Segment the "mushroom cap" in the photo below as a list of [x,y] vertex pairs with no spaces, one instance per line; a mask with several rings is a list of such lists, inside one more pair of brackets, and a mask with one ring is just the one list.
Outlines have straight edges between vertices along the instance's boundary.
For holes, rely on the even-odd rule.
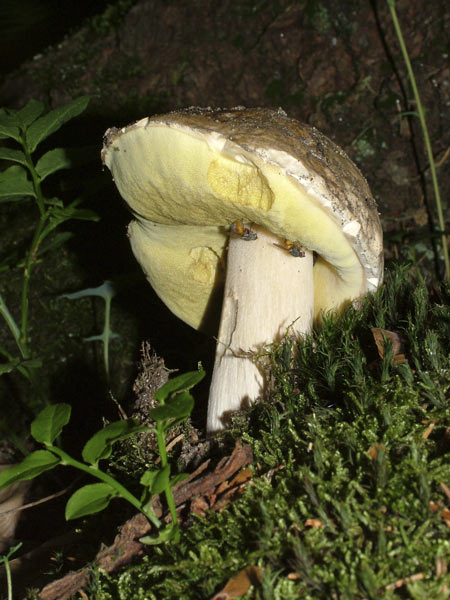
[[195,328],[205,327],[214,294],[223,280],[225,255],[230,225],[237,220],[264,226],[278,236],[300,244],[318,254],[314,267],[315,318],[325,311],[339,311],[350,302],[377,287],[382,282],[383,268],[382,231],[376,205],[365,179],[343,150],[314,128],[289,117],[281,110],[235,108],[234,109],[191,108],[143,119],[122,129],[111,128],[106,133],[101,159],[111,171],[120,193],[133,211],[135,219],[128,228],[133,251],[153,288],[169,308],[180,318]]

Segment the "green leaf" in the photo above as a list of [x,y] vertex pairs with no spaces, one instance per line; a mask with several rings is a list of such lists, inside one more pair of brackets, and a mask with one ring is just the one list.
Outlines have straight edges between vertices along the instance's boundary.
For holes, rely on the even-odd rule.
[[[56,148],[45,153],[39,160],[36,165],[36,169],[42,181],[48,176],[60,170],[80,166],[93,160],[92,153],[92,146],[87,147],[75,148]],[[96,147],[96,152],[98,152]]]
[[36,195],[32,183],[27,178],[27,173],[23,167],[19,166],[12,166],[0,173],[0,198],[8,198],[8,199],[19,196],[21,197],[26,196],[31,196],[36,197]]
[[151,488],[151,494],[159,494],[167,488],[169,484],[170,472],[170,465],[166,465],[166,466],[158,471],[155,476],[152,483]]
[[27,165],[26,158],[23,152],[19,150],[12,149],[3,147],[0,147],[0,159],[17,162],[25,166]]
[[197,371],[187,372],[187,373],[180,375],[170,380],[160,388],[159,388],[155,394],[155,399],[159,402],[165,401],[172,393],[189,390],[203,379],[206,373],[201,369]]
[[151,489],[152,488],[153,482],[156,476],[160,471],[159,469],[155,470],[148,470],[144,472],[140,479],[140,484],[147,487]]
[[42,182],[48,175],[49,175],[62,169],[71,168],[71,159],[66,149],[62,148],[56,148],[49,151],[40,158],[36,165],[36,170]]
[[64,426],[69,422],[71,413],[71,408],[69,404],[63,403],[59,403],[47,407],[42,411],[38,415],[31,425],[31,433],[35,440],[41,443],[50,445],[60,434]]
[[31,359],[23,361],[19,358],[14,358],[8,362],[0,364],[0,375],[13,371],[15,368],[24,367],[27,369],[41,368],[43,362],[39,359]]
[[16,113],[16,118],[22,129],[26,129],[32,123],[43,113],[45,107],[43,103],[34,99],[30,99],[28,103],[21,109]]
[[30,126],[26,134],[26,140],[28,147],[30,153],[34,152],[39,143],[58,130],[67,122],[77,116],[84,111],[88,104],[90,99],[88,96],[83,96],[66,105],[53,110],[37,120]]
[[105,483],[97,483],[84,486],[75,492],[67,502],[65,512],[65,519],[69,520],[82,517],[86,515],[92,514],[100,511],[107,507],[112,499],[117,496],[117,492],[109,485]]
[[182,392],[175,395],[165,404],[152,409],[149,414],[150,418],[156,421],[160,421],[175,418],[175,419],[184,418],[190,415],[194,405],[194,400],[191,394],[187,392]]
[[0,375],[1,375],[12,372],[20,363],[20,359],[18,358],[13,358],[15,359],[9,361],[5,363],[1,363],[0,366]]
[[97,222],[100,220],[100,216],[94,211],[89,209],[77,209],[72,211],[69,218],[74,219],[90,221]]
[[112,450],[112,445],[116,442],[127,438],[137,433],[148,429],[147,427],[140,425],[138,419],[127,419],[112,423],[96,433],[88,440],[83,449],[82,454],[83,460],[89,464],[96,465],[98,461],[110,457]]
[[17,119],[15,115],[7,113],[4,109],[0,109],[0,135],[3,139],[8,138],[12,138],[21,143],[22,139],[20,135],[20,132]]
[[13,466],[3,471],[0,475],[0,489],[4,489],[6,487],[17,481],[22,481],[31,479],[48,470],[53,468],[60,463],[60,459],[48,450],[37,450],[29,455],[19,464]]
[[36,256],[40,257],[46,253],[51,250],[55,250],[57,248],[61,246],[67,241],[72,238],[74,234],[70,232],[65,231],[63,232],[59,232],[54,235],[48,243],[43,244],[40,246]]
[[51,215],[53,227],[56,226],[55,223],[58,224],[70,219],[78,219],[85,220],[98,221],[100,218],[95,212],[89,209],[78,209],[77,207],[80,203],[82,199],[77,199],[70,204],[66,206],[56,206],[53,210]]

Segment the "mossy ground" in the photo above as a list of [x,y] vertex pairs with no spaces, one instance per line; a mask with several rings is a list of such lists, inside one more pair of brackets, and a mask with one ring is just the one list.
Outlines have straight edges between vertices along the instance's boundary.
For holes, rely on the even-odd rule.
[[[272,397],[236,419],[231,435],[252,445],[254,452],[254,478],[242,497],[219,514],[212,512],[184,531],[180,544],[152,548],[140,563],[112,576],[93,572],[89,599],[194,599],[211,597],[247,564],[262,567],[263,582],[246,593],[245,599],[323,599],[392,598],[437,599],[450,597],[450,576],[446,567],[450,558],[449,525],[445,510],[450,501],[444,485],[450,486],[450,362],[450,285],[431,293],[417,274],[404,267],[389,273],[383,287],[358,310],[350,309],[339,319],[330,316],[313,336],[297,348],[295,362],[291,343],[274,349],[270,356],[275,385]],[[379,358],[371,330],[373,326],[397,332],[404,342],[406,362],[394,363],[392,350],[387,342],[383,359]]]

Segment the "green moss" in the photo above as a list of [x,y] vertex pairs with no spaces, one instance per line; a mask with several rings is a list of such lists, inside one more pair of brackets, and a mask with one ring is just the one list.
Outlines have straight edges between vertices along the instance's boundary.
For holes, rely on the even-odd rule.
[[[450,412],[449,408],[450,288],[443,288],[433,303],[423,282],[405,269],[399,269],[388,275],[386,284],[357,311],[350,308],[341,319],[327,317],[321,329],[299,347],[293,364],[291,344],[275,348],[271,356],[275,388],[270,401],[255,405],[246,419],[240,416],[232,433],[254,447],[255,476],[242,497],[220,514],[210,513],[186,530],[179,545],[155,548],[141,563],[111,577],[98,575],[92,597],[138,599],[209,598],[246,565],[257,564],[264,570],[262,586],[250,590],[244,598],[354,599],[359,598],[448,598],[449,574],[436,575],[436,561],[450,559],[448,528],[441,513],[448,500],[440,484],[450,481],[449,451]],[[399,332],[405,343],[406,362],[395,366],[388,345],[383,360],[379,358],[370,328],[375,326]],[[435,423],[428,436],[425,432],[430,423]]]
[[316,0],[309,0],[306,5],[306,13],[308,24],[312,27],[321,35],[326,35],[330,31],[332,24],[332,20],[328,10],[324,3]]

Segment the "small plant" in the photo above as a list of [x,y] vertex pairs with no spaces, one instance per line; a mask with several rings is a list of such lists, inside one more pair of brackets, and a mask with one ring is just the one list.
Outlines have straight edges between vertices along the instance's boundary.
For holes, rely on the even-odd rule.
[[60,225],[71,219],[98,220],[97,216],[92,210],[78,208],[81,200],[77,199],[67,204],[57,197],[47,197],[44,193],[42,185],[46,178],[61,170],[72,167],[75,160],[83,160],[83,152],[78,149],[55,148],[46,152],[36,160],[34,155],[40,143],[60,129],[64,124],[84,111],[89,101],[89,97],[81,97],[68,104],[44,114],[44,106],[40,101],[30,100],[21,110],[12,110],[0,109],[0,139],[19,146],[19,149],[7,146],[0,146],[0,158],[11,163],[17,163],[0,171],[0,204],[7,202],[20,202],[33,200],[37,209],[37,219],[31,241],[25,257],[16,264],[9,264],[15,261],[4,257],[2,268],[18,267],[23,268],[23,272],[20,301],[20,320],[16,321],[0,293],[0,312],[6,323],[18,349],[18,355],[14,355],[4,347],[0,347],[0,355],[6,360],[0,364],[0,374],[8,373],[16,369],[32,383],[39,396],[40,403],[47,404],[47,399],[41,388],[36,372],[42,363],[31,347],[29,331],[29,286],[34,267],[41,259],[45,252],[53,251],[68,239],[69,234],[63,231],[49,237]]
[[105,373],[107,382],[109,383],[110,375],[109,348],[111,340],[121,337],[111,330],[110,324],[111,308],[111,302],[116,293],[115,287],[113,283],[105,280],[103,284],[95,288],[89,288],[75,292],[61,295],[61,298],[65,298],[73,300],[90,296],[97,296],[102,297],[105,303],[104,316],[104,327],[102,333],[84,338],[84,342],[90,342],[101,341],[103,345],[103,356]]
[[11,574],[11,569],[9,564],[9,560],[14,553],[22,546],[22,541],[14,546],[10,547],[7,553],[1,556],[0,557],[0,564],[3,563],[4,565],[6,576],[7,589],[8,597],[7,595],[8,600],[13,600],[13,590]]
[[[147,544],[158,544],[169,540],[178,541],[180,534],[172,488],[177,483],[185,478],[185,474],[171,475],[171,468],[168,462],[165,440],[168,429],[178,425],[188,418],[194,406],[194,400],[189,390],[204,378],[205,372],[201,369],[178,376],[169,381],[156,392],[155,398],[160,404],[151,411],[149,416],[155,421],[155,427],[142,426],[137,419],[126,419],[111,423],[93,435],[84,446],[82,453],[83,462],[74,459],[54,443],[61,433],[63,428],[70,420],[71,408],[69,404],[59,403],[46,407],[31,424],[31,434],[36,441],[44,445],[46,449],[39,449],[28,455],[21,463],[6,470],[0,475],[0,490],[15,482],[32,479],[42,473],[59,465],[73,467],[87,473],[101,482],[88,484],[79,489],[71,496],[66,505],[65,514],[67,520],[74,519],[98,512],[107,507],[112,499],[119,497],[127,501],[143,514],[160,531],[156,537],[146,536],[140,540]],[[149,430],[153,431],[156,435],[161,464],[160,469],[148,470],[142,475],[140,482],[144,488],[141,495],[138,499],[119,482],[99,467],[99,462],[110,457],[112,452],[112,445],[117,441],[126,439],[138,433]],[[164,528],[152,509],[152,496],[164,493],[171,516],[171,524]]]

